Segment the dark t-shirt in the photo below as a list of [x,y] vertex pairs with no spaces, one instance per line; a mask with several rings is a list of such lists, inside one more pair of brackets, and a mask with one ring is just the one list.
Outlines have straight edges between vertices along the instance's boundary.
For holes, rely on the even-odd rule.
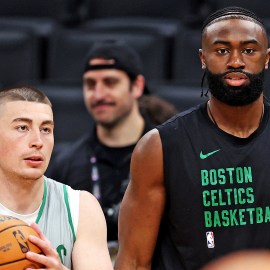
[[[122,199],[129,180],[130,164],[131,154],[136,144],[129,145],[124,147],[109,147],[101,143],[98,139],[95,128],[88,134],[87,134],[74,143],[70,144],[64,144],[56,147],[49,167],[45,175],[58,181],[70,185],[73,189],[85,190],[91,192],[96,196],[100,193],[99,201],[101,205],[106,218],[108,233],[108,241],[117,240],[118,236],[118,212],[120,203]],[[153,125],[146,120],[145,127],[142,135],[154,127]],[[98,192],[96,189],[98,185]]]
[[153,260],[153,270],[162,270],[181,269],[196,270],[209,261],[222,255],[236,250],[252,248],[270,248],[270,197],[269,193],[270,187],[270,141],[269,106],[265,104],[265,113],[259,128],[247,138],[239,138],[226,133],[213,124],[207,115],[206,104],[202,104],[181,114],[158,127],[161,138],[163,151],[165,183],[167,198],[165,211]]

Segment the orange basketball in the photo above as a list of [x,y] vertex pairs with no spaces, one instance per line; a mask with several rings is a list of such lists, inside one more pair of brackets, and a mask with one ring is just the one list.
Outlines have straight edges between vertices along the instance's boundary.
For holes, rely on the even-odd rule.
[[42,268],[42,265],[35,262],[29,261],[25,256],[26,252],[29,251],[35,252],[41,254],[42,252],[40,249],[29,241],[28,242],[28,237],[30,234],[33,235],[38,236],[36,232],[25,222],[12,216],[0,215],[0,270],[23,270],[29,267],[35,269]]

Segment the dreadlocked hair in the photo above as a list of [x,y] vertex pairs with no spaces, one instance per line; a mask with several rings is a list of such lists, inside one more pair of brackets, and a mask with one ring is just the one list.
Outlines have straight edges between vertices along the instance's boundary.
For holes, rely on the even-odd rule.
[[228,19],[239,19],[251,21],[258,24],[266,31],[266,29],[261,19],[259,19],[256,15],[256,14],[251,11],[244,8],[235,6],[230,6],[232,7],[226,7],[222,9],[220,9],[216,11],[207,17],[203,23],[203,25],[201,31],[203,32],[207,26],[208,26],[216,22]]

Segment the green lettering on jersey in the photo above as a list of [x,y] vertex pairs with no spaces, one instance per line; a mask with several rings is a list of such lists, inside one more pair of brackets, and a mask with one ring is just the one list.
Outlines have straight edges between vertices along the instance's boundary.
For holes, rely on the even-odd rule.
[[242,225],[246,225],[246,223],[244,214],[246,210],[244,209],[239,209],[239,224]]
[[265,223],[266,223],[270,222],[270,208],[267,206],[265,209]]
[[203,204],[206,208],[207,207],[211,205],[209,199],[206,198],[210,196],[210,192],[208,190],[204,190],[203,193]]
[[239,225],[236,217],[237,209],[233,209],[235,210],[229,210],[231,223],[231,226],[238,226]]
[[215,227],[219,226],[217,227],[221,227],[220,217],[219,216],[219,212],[218,211],[214,211],[214,222],[213,226]]
[[263,221],[263,209],[261,207],[257,207],[256,210],[256,223],[262,223]]
[[252,172],[251,167],[244,167],[244,171],[245,183],[251,182],[250,183],[253,181],[252,176]]
[[222,221],[223,226],[227,227],[228,225],[229,227],[230,223],[229,214],[227,210],[223,210],[221,213],[223,222]]
[[201,170],[201,176],[202,186],[207,186],[209,183],[208,175],[208,171],[206,170]]
[[59,256],[61,260],[62,264],[64,264],[64,256],[66,256],[66,251],[67,253],[66,247],[65,249],[64,245],[59,245],[56,249]]
[[254,220],[253,217],[255,210],[255,208],[247,208],[246,210],[249,214],[250,224],[254,224]]
[[250,187],[246,189],[247,201],[247,203],[252,204],[250,203],[254,203],[255,199],[254,196],[254,192],[252,187]]
[[212,227],[211,212],[209,211],[204,211],[205,225],[206,228],[211,227]]
[[[228,168],[220,168],[201,170],[201,184],[203,188],[202,193],[202,200],[203,208],[211,211],[204,211],[204,223],[206,228],[242,226],[265,223],[270,223],[270,206],[256,207],[253,205],[256,201],[255,192],[253,187],[248,185],[253,182],[252,175],[252,171],[251,167],[230,167]],[[61,258],[63,256],[63,251],[58,252]],[[242,208],[237,207],[238,205]]]

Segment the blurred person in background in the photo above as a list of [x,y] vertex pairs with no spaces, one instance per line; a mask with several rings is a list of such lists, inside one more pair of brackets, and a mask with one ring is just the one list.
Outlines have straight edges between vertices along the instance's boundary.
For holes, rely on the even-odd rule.
[[83,94],[86,107],[95,122],[94,128],[76,141],[58,148],[53,157],[53,161],[46,174],[74,188],[91,192],[99,201],[105,214],[108,231],[108,241],[118,241],[118,216],[119,206],[129,181],[130,160],[132,152],[138,140],[148,131],[177,113],[174,106],[159,97],[150,95],[145,83],[141,60],[137,52],[125,43],[117,41],[105,41],[94,44],[87,56],[83,77]]

